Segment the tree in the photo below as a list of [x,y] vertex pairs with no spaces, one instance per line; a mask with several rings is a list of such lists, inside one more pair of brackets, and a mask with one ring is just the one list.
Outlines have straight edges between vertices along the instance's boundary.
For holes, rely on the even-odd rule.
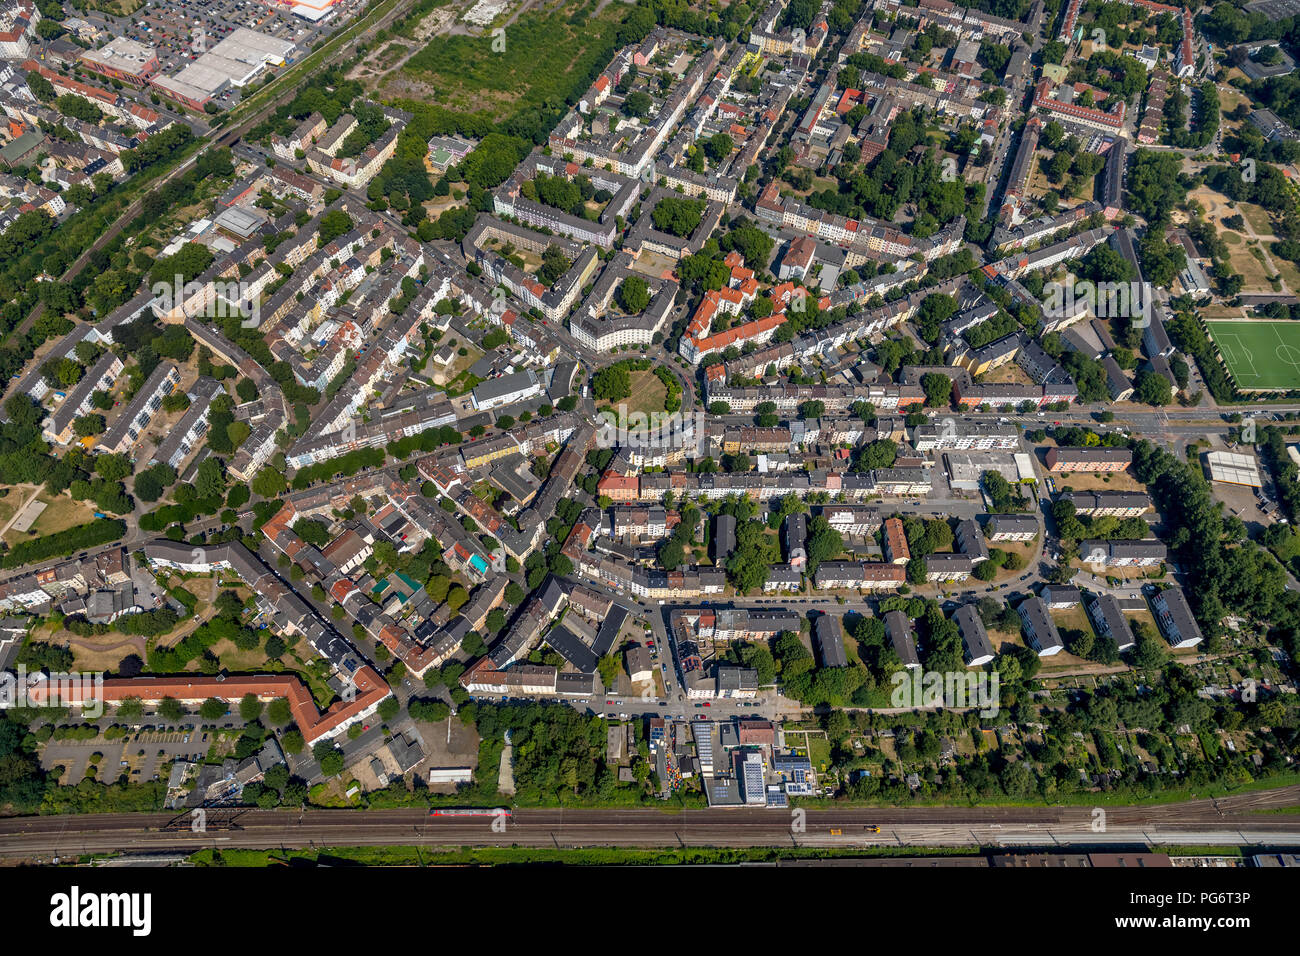
[[426,722],[436,723],[447,719],[450,714],[450,708],[446,703],[440,700],[427,698],[414,698],[408,702],[408,711],[413,719]]
[[612,654],[602,657],[598,662],[598,668],[603,684],[606,688],[613,688],[616,684],[621,668],[618,657]]
[[254,476],[251,486],[253,492],[261,497],[268,499],[276,498],[287,490],[287,483],[282,473],[268,466],[260,469]]
[[200,705],[199,714],[202,718],[209,721],[218,719],[225,715],[227,711],[227,706],[225,702],[218,698],[208,698]]
[[201,498],[224,498],[226,484],[220,460],[213,457],[207,457],[201,462],[198,468],[195,480],[195,487]]
[[123,454],[104,454],[97,457],[95,461],[95,472],[106,481],[113,482],[122,481],[131,475],[134,469],[130,458]]
[[336,748],[333,742],[329,740],[322,740],[315,744],[312,749],[313,757],[319,765],[322,773],[326,776],[334,776],[342,772],[344,768],[344,756],[342,751]]
[[102,414],[92,413],[76,418],[73,423],[74,434],[78,437],[87,437],[103,433],[106,427],[106,420]]
[[1172,387],[1169,381],[1162,375],[1151,370],[1143,370],[1138,372],[1135,381],[1135,396],[1139,401],[1154,406],[1166,406],[1172,401]]
[[1136,640],[1132,653],[1135,666],[1142,668],[1156,669],[1163,666],[1168,657],[1161,640],[1152,627],[1145,622],[1132,622]]
[[851,469],[858,472],[889,468],[893,466],[897,456],[897,445],[891,438],[880,438],[860,447],[857,452],[857,457]]
[[631,275],[624,279],[619,288],[618,299],[620,305],[628,314],[638,314],[642,312],[649,306],[650,296],[647,283],[643,277]]
[[1128,188],[1131,200],[1131,209],[1151,221],[1165,221],[1176,203],[1186,196],[1186,188],[1180,183],[1181,157],[1173,153],[1139,149],[1132,164],[1128,177]]
[[318,238],[318,244],[322,247],[334,239],[350,231],[354,225],[352,218],[345,212],[340,209],[335,209],[327,212],[320,219]]
[[918,555],[910,559],[906,565],[906,578],[909,584],[916,585],[920,585],[926,583],[927,571],[927,565],[924,557]]
[[653,104],[651,97],[643,91],[638,90],[630,93],[624,98],[623,111],[627,116],[639,118],[646,116]]
[[938,373],[925,373],[921,379],[921,385],[926,397],[926,406],[934,408],[946,407],[951,403],[952,387],[952,380],[946,375]]
[[241,718],[246,723],[252,723],[261,717],[263,710],[263,705],[256,695],[251,693],[244,696],[241,700],[239,706],[239,711]]
[[700,224],[706,204],[703,200],[695,200],[670,195],[658,201],[651,214],[655,229],[682,238],[690,236]]
[[592,384],[594,396],[599,400],[616,401],[626,398],[631,394],[630,372],[622,363],[601,368],[594,376]]
[[733,138],[725,132],[718,132],[704,142],[704,151],[715,164],[722,162],[732,151],[736,147]]
[[275,698],[268,706],[266,711],[268,720],[276,726],[286,726],[292,719],[291,710],[287,698]]

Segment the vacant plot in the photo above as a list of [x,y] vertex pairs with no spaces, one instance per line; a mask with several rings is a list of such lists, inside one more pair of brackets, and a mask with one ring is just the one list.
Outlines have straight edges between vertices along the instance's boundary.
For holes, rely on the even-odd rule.
[[493,36],[444,35],[433,38],[428,45],[385,79],[383,86],[390,95],[411,98],[465,112],[483,112],[498,120],[520,109],[537,108],[547,103],[564,101],[579,82],[612,56],[614,27],[626,12],[622,4],[609,4],[600,14],[583,19],[566,12],[526,13],[504,28],[504,50]]
[[93,520],[94,512],[92,508],[65,495],[50,495],[43,490],[37,499],[47,505],[34,522],[28,532],[22,533],[12,527],[3,537],[11,545],[32,537],[49,535]]
[[1095,633],[1087,614],[1082,604],[1078,604],[1066,609],[1054,609],[1050,611],[1051,616],[1059,629],[1069,629],[1089,633]]
[[1258,236],[1268,238],[1273,236],[1273,227],[1269,213],[1261,206],[1246,202],[1238,202],[1237,208],[1249,224],[1251,228]]
[[1034,383],[1026,372],[1016,362],[1009,362],[984,373],[977,377],[980,383],[995,384],[1020,384],[1029,385]]
[[1293,292],[1300,290],[1300,269],[1292,262],[1275,255],[1270,258],[1282,280],[1286,285],[1287,289]]
[[1128,472],[1095,473],[1071,473],[1055,476],[1054,481],[1061,490],[1069,489],[1075,491],[1107,490],[1112,491],[1145,491],[1145,487]]
[[667,390],[663,383],[652,370],[630,372],[631,394],[619,403],[611,403],[610,407],[615,409],[617,405],[626,405],[628,413],[640,412],[648,414],[652,412],[664,413]]
[[1206,326],[1238,388],[1245,390],[1287,390],[1300,388],[1300,324],[1284,321],[1247,321],[1206,322]]

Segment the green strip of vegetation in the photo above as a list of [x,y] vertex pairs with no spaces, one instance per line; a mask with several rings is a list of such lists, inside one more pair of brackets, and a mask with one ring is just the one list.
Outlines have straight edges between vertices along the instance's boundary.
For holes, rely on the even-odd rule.
[[94,547],[120,539],[126,532],[125,522],[114,519],[98,519],[90,522],[32,540],[20,542],[4,555],[2,563],[4,568],[13,568],[55,557],[64,557],[83,549]]
[[275,850],[207,849],[195,853],[188,859],[197,866],[259,867],[278,865],[327,864],[344,861],[354,865],[385,866],[464,865],[704,865],[777,862],[783,860],[820,860],[895,857],[977,857],[981,854],[962,848],[886,847],[844,849],[832,848],[695,848],[677,849],[585,848],[566,849],[510,847],[444,849],[406,846],[380,846],[376,847],[344,847],[303,850]]

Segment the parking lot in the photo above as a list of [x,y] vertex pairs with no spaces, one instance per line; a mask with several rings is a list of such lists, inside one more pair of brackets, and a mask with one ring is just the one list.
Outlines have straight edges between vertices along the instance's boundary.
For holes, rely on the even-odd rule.
[[74,784],[83,779],[94,753],[103,754],[98,764],[96,779],[105,783],[114,782],[125,772],[132,782],[145,782],[156,778],[162,765],[178,759],[195,761],[204,759],[213,741],[213,733],[187,729],[163,730],[143,730],[115,740],[100,738],[82,741],[50,741],[44,749],[40,765],[48,771],[60,765],[65,768],[62,783]]

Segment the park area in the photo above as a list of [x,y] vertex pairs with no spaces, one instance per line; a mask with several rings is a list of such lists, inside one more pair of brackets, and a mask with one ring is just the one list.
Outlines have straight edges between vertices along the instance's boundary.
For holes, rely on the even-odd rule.
[[1206,321],[1206,328],[1219,351],[1237,387],[1244,391],[1266,391],[1300,389],[1300,324],[1287,321]]

